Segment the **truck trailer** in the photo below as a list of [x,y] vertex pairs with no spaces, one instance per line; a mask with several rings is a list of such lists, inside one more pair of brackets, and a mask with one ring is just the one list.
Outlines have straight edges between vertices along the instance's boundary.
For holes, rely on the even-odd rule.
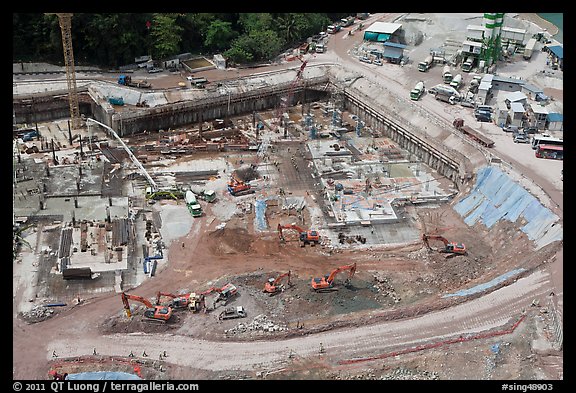
[[524,51],[523,56],[525,60],[530,60],[530,59],[532,56],[536,43],[537,42],[535,38],[531,38],[527,43],[524,49]]

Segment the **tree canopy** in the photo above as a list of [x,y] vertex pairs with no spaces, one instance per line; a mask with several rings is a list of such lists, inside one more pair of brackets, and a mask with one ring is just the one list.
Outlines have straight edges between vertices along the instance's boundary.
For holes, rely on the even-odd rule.
[[[95,14],[79,13],[72,16],[72,39],[75,61],[79,65],[94,65],[106,67],[116,67],[133,63],[136,56],[151,55],[154,59],[161,60],[181,53],[206,54],[221,53],[233,63],[245,63],[270,60],[289,48],[293,47],[325,29],[328,24],[350,14],[292,13],[197,13],[179,14],[175,13]],[[57,16],[53,14],[35,14],[13,13],[13,62],[28,61],[63,64],[63,52],[60,29]]]

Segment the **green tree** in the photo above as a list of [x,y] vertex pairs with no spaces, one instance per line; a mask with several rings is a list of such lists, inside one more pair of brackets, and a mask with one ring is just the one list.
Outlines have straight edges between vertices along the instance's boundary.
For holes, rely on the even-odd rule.
[[273,30],[275,26],[275,22],[271,13],[243,13],[239,15],[238,22],[241,27],[248,33],[254,31]]
[[214,20],[208,27],[205,38],[204,43],[206,46],[219,51],[223,49],[229,48],[231,41],[238,36],[238,33],[232,30],[232,25],[230,22],[226,22],[219,20]]
[[242,35],[232,42],[230,49],[224,53],[224,56],[237,63],[256,61],[270,60],[278,54],[282,46],[282,40],[278,36],[276,32],[271,30],[262,31],[256,30]]
[[152,51],[153,57],[162,58],[177,54],[180,50],[180,43],[182,39],[181,35],[183,30],[176,22],[177,15],[173,14],[154,14],[152,22],[151,32],[152,46]]
[[289,13],[281,15],[277,19],[279,32],[283,38],[285,43],[288,45],[292,44],[300,38],[300,33],[301,25],[298,20],[300,15],[293,13]]

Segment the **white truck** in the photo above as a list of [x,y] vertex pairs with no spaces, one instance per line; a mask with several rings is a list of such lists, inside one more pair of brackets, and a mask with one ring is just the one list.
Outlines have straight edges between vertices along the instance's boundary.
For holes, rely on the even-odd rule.
[[424,83],[421,81],[417,83],[417,84],[413,90],[411,90],[410,95],[411,100],[416,100],[417,102],[424,92]]
[[450,70],[450,66],[449,65],[445,65],[443,69],[442,78],[444,82],[444,83],[449,84],[451,83],[453,76]]
[[418,70],[422,72],[425,72],[432,66],[433,62],[433,57],[434,56],[430,55],[423,61],[418,63]]
[[221,320],[231,319],[238,318],[243,318],[247,316],[247,315],[243,307],[244,306],[238,306],[234,307],[229,307],[220,313],[219,318]]

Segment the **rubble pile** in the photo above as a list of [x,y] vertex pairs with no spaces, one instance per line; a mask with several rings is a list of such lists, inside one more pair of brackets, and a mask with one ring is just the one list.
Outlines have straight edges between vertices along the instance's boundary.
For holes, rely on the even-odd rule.
[[253,321],[247,324],[245,323],[240,323],[231,329],[227,329],[223,332],[227,335],[231,335],[243,333],[248,332],[270,332],[283,331],[287,330],[287,327],[277,324],[269,320],[267,316],[263,314],[257,315],[259,316],[254,317]]
[[387,374],[382,375],[380,379],[385,380],[439,380],[439,375],[437,372],[421,371],[406,368],[400,367]]
[[51,317],[54,313],[54,309],[49,308],[41,305],[38,305],[33,307],[30,311],[24,312],[22,313],[22,317],[26,320],[30,322],[37,322],[45,320]]
[[390,282],[390,279],[382,274],[383,273],[378,272],[373,275],[374,279],[377,282],[374,286],[379,293],[384,296],[389,297],[396,303],[400,302],[401,298],[396,292]]

